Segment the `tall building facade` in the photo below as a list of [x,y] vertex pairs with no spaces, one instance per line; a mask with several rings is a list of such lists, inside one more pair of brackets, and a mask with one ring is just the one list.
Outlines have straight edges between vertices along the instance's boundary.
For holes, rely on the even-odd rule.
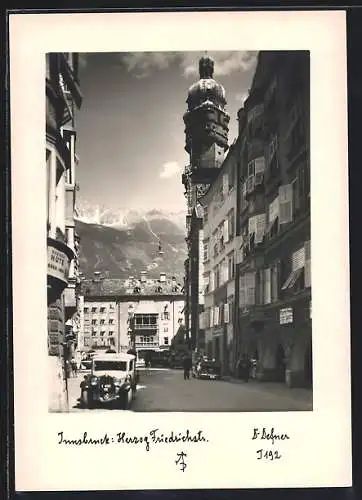
[[47,248],[48,252],[47,275],[48,319],[48,350],[50,365],[51,400],[50,405],[52,410],[60,410],[66,407],[67,393],[65,359],[68,355],[73,333],[78,327],[76,288],[79,279],[77,270],[78,262],[78,240],[74,228],[74,210],[76,186],[75,175],[77,161],[76,150],[75,110],[81,106],[82,99],[78,79],[78,55],[70,53],[46,54],[46,154],[47,188]]
[[203,248],[203,221],[202,208],[199,202],[200,197],[206,192],[210,184],[214,181],[223,162],[225,152],[228,147],[228,130],[229,116],[225,109],[226,104],[225,91],[223,87],[213,79],[214,63],[210,57],[206,56],[200,59],[199,64],[200,80],[190,87],[187,99],[187,110],[184,116],[185,130],[185,149],[189,155],[190,163],[185,169],[182,180],[185,188],[185,194],[187,201],[187,237],[188,257],[185,262],[185,305],[186,331],[189,337],[189,344],[191,348],[205,348],[205,335],[204,330],[200,328],[199,317],[203,310],[203,264],[202,260]]
[[119,352],[126,351],[131,347],[135,347],[138,352],[171,348],[172,340],[179,329],[180,325],[184,324],[184,297],[181,285],[173,278],[168,278],[165,273],[160,273],[159,279],[149,279],[145,272],[138,278],[131,276],[127,279],[107,279],[97,275],[91,280],[82,280],[83,330],[79,335],[78,348],[85,351],[90,350],[106,350],[111,348]]
[[310,176],[309,131],[310,112],[309,93],[310,84],[309,69],[309,52],[260,52],[253,82],[243,109],[239,113],[240,138],[241,142],[237,234],[241,242],[237,265],[238,297],[238,340],[235,347],[237,358],[244,353],[257,360],[256,377],[261,380],[285,381],[290,386],[310,386],[312,382],[311,292],[310,211]]
[[[188,258],[185,264],[186,327],[190,327],[193,347],[204,348],[207,354],[220,360],[224,372],[236,372],[237,362],[244,355],[257,361],[253,376],[259,380],[284,382],[293,387],[310,387],[312,383],[311,267],[310,226],[310,153],[309,149],[310,93],[309,53],[303,51],[263,52],[259,54],[254,76],[248,97],[238,113],[239,129],[237,138],[225,159],[222,153],[226,149],[228,117],[225,113],[225,94],[213,80],[207,85],[212,66],[209,57],[200,60],[200,82],[191,87],[189,93],[189,110],[184,117],[186,126],[186,147],[191,159],[183,177],[188,203]],[[200,331],[205,335],[200,342]]]
[[235,256],[237,248],[236,243],[236,215],[237,193],[236,179],[238,174],[239,144],[237,140],[230,148],[228,154],[219,170],[218,175],[208,190],[200,199],[203,210],[203,253],[202,258],[204,269],[203,291],[204,295],[204,310],[200,316],[200,323],[205,332],[205,353],[220,362],[224,373],[232,373],[234,361],[235,307]]

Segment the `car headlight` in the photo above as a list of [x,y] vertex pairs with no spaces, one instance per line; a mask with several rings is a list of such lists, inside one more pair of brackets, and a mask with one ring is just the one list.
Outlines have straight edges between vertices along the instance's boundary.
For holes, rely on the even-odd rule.
[[121,380],[123,379],[117,378],[114,379],[114,384],[117,386],[122,385],[123,381]]
[[90,382],[92,386],[93,385],[97,385],[98,381],[97,377],[92,377]]

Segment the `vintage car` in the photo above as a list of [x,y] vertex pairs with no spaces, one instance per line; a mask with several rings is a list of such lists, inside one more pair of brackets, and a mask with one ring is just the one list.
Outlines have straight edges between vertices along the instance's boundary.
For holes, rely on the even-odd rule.
[[92,362],[91,373],[85,377],[80,385],[81,391],[80,401],[83,407],[91,408],[105,404],[115,404],[122,409],[128,409],[136,394],[137,384],[139,379],[139,375],[136,369],[135,355],[130,354],[105,354],[94,356]]
[[203,379],[213,379],[211,380],[221,379],[221,368],[219,364],[213,361],[203,361],[198,364],[198,365],[195,372],[196,378]]

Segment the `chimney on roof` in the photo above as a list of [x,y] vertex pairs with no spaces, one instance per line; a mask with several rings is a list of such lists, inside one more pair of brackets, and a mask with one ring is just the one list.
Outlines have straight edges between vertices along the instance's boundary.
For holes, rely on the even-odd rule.
[[141,271],[141,283],[145,283],[147,280],[147,272],[145,271]]
[[162,272],[160,274],[160,282],[162,283],[166,282],[166,273]]

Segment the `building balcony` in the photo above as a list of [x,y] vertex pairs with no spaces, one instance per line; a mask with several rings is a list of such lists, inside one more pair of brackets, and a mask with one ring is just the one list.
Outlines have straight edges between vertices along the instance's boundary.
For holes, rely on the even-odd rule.
[[154,343],[148,342],[137,342],[137,340],[135,344],[136,350],[149,350],[154,349],[159,347],[159,346],[158,342],[152,342]]
[[48,238],[47,243],[48,259],[47,270],[48,284],[51,289],[55,289],[60,295],[67,286],[69,274],[70,263],[74,257],[74,253],[71,248],[61,241],[50,238]]

